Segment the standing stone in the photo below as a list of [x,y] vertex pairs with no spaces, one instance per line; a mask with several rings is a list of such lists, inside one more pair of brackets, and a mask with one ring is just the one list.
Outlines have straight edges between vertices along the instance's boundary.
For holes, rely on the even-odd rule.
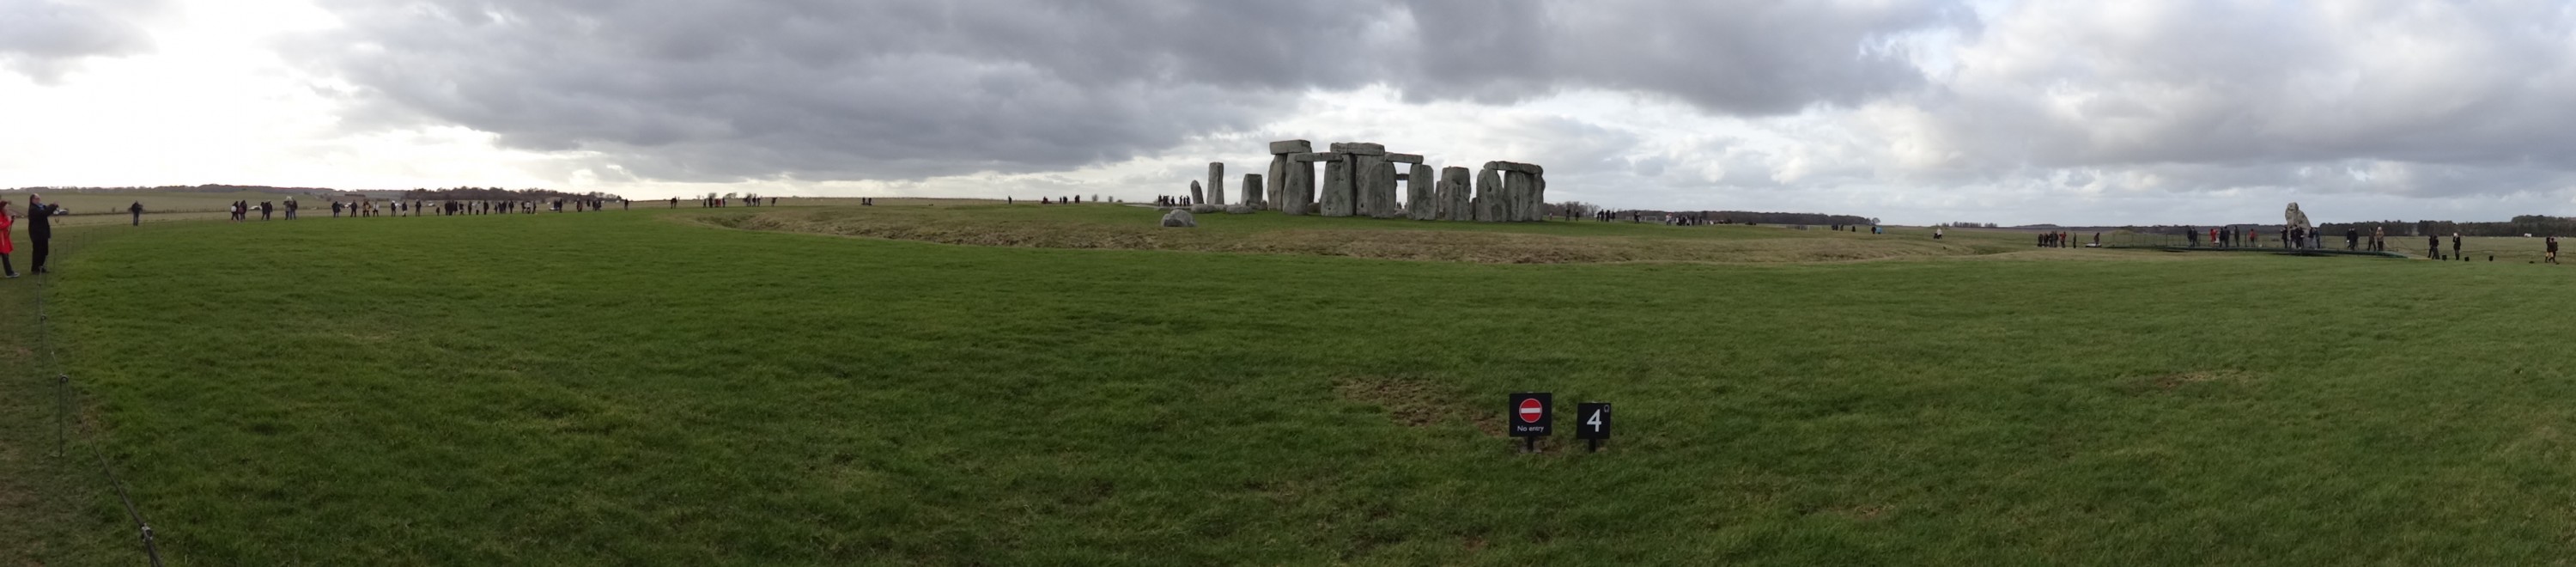
[[1430,166],[1417,163],[1411,165],[1409,175],[1405,182],[1407,190],[1406,210],[1409,218],[1416,220],[1438,220],[1441,200],[1436,188],[1437,182]]
[[1506,215],[1507,222],[1526,222],[1534,215],[1530,197],[1531,193],[1528,173],[1507,170],[1502,173],[1505,186],[1505,192],[1509,197]]
[[1289,163],[1287,156],[1283,154],[1274,154],[1268,170],[1267,182],[1263,189],[1266,203],[1273,208],[1284,206],[1285,200],[1282,194],[1283,188],[1287,181],[1286,176]]
[[1285,193],[1288,180],[1287,170],[1295,163],[1291,161],[1291,155],[1312,152],[1311,142],[1304,140],[1284,140],[1271,142],[1268,151],[1273,157],[1266,179],[1267,183],[1264,193],[1266,202],[1270,207],[1285,211],[1284,206],[1287,200]]
[[1221,205],[1226,204],[1225,190],[1226,182],[1224,175],[1224,164],[1220,162],[1211,162],[1208,167],[1208,188],[1211,199],[1208,204]]
[[1298,216],[1313,214],[1314,204],[1314,167],[1312,162],[1300,161],[1292,161],[1287,164],[1286,179],[1281,185],[1281,197],[1279,209],[1283,214]]
[[1372,159],[1363,188],[1372,197],[1368,200],[1375,206],[1366,213],[1373,218],[1400,218],[1402,212],[1396,205],[1396,170],[1393,162]]
[[1474,220],[1478,222],[1502,222],[1504,191],[1501,173],[1497,170],[1485,169],[1478,174],[1475,185],[1475,193],[1473,198]]
[[1266,208],[1266,201],[1263,197],[1264,178],[1263,174],[1244,174],[1241,186],[1243,198],[1243,204],[1256,211]]
[[1344,159],[1325,162],[1323,188],[1320,206],[1321,216],[1330,217],[1345,217],[1352,216],[1354,211],[1352,174]]
[[1443,167],[1439,188],[1440,207],[1441,219],[1453,221],[1474,221],[1474,214],[1472,208],[1472,192],[1470,186],[1471,173],[1466,167]]
[[[1355,191],[1353,201],[1354,205],[1353,216],[1376,216],[1377,194],[1370,180],[1374,171],[1374,165],[1380,161],[1371,156],[1352,154],[1343,154],[1346,166],[1353,173]],[[1338,149],[1345,144],[1335,144]]]
[[1191,204],[1200,204],[1205,202],[1203,189],[1201,185],[1198,181],[1192,181],[1189,188],[1191,199]]
[[1529,173],[1532,195],[1539,204],[1541,213],[1539,217],[1533,220],[1542,221],[1547,220],[1544,215],[1546,203],[1546,184],[1542,173]]

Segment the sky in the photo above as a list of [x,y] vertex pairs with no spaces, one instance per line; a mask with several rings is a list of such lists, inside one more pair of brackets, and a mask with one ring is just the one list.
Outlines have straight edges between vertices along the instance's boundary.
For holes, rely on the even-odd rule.
[[683,0],[0,0],[0,187],[268,184],[351,189],[480,186],[610,192],[641,199],[729,191],[781,196],[1125,197],[1180,194],[1214,162],[1227,163],[1230,184],[1267,169],[1269,140],[1375,141],[1446,167],[1515,160],[1547,167],[1551,199],[1623,208],[1813,212],[1873,216],[1890,223],[1981,222],[2069,225],[2275,223],[2289,201],[2319,220],[2503,220],[2519,214],[2576,215],[2576,2],[2455,0],[2055,2],[1886,0],[1258,1],[1044,0],[703,2]]

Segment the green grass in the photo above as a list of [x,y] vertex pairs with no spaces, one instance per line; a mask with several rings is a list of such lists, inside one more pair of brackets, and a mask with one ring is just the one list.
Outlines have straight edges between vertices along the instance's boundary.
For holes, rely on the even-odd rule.
[[[52,290],[71,372],[86,384],[105,438],[177,564],[1178,564],[2526,564],[2564,562],[2576,529],[2576,389],[2566,357],[2572,271],[2542,265],[2058,250],[2007,262],[1483,264],[1300,255],[962,246],[709,228],[681,213],[506,216],[251,224],[174,223],[93,238],[65,258]],[[1596,455],[1558,439],[1534,456],[1494,432],[1508,391],[1554,391],[1566,423],[1574,401],[1618,402],[1620,436]],[[59,532],[121,534],[119,505],[95,492],[38,488],[79,498]],[[1067,207],[1025,214],[1030,223],[1150,223],[1153,210]],[[47,564],[133,564],[134,550],[73,541],[41,551]],[[1455,229],[1625,239],[1646,228],[1553,224]],[[914,214],[887,207],[830,214]]]

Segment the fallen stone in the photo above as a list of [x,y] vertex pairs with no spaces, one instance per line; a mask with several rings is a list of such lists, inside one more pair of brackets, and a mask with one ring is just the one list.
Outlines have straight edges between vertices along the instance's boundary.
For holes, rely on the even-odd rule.
[[1424,157],[1416,154],[1386,153],[1382,159],[1392,162],[1412,164],[1424,164]]
[[1174,209],[1166,213],[1159,222],[1162,227],[1196,227],[1195,217],[1190,211]]
[[1312,152],[1312,144],[1308,140],[1296,140],[1274,141],[1269,144],[1269,153],[1274,155]]
[[1258,211],[1249,205],[1241,203],[1237,203],[1225,206],[1224,212],[1228,214],[1251,214]]
[[1329,146],[1331,152],[1359,155],[1386,155],[1384,145],[1376,143],[1334,143]]
[[1194,213],[1207,214],[1222,212],[1223,208],[1218,205],[1201,203],[1194,205],[1189,210]]

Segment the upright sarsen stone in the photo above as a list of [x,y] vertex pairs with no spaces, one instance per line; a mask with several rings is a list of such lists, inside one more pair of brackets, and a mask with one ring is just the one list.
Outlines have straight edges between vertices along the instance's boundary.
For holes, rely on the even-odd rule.
[[1503,203],[1505,199],[1501,172],[1487,168],[1478,174],[1475,184],[1475,194],[1473,198],[1474,220],[1478,222],[1503,222]]
[[1278,207],[1283,214],[1292,215],[1305,215],[1314,213],[1314,168],[1312,162],[1298,161],[1291,160],[1286,165],[1287,178],[1281,185],[1281,198]]
[[1363,187],[1369,197],[1368,202],[1373,206],[1365,213],[1372,218],[1398,218],[1402,216],[1401,211],[1396,205],[1396,181],[1397,174],[1393,163],[1381,160],[1369,160],[1371,163]]
[[[1273,158],[1270,162],[1263,191],[1265,203],[1274,208],[1283,206],[1285,201],[1282,195],[1283,188],[1286,182],[1286,172],[1290,162],[1285,154],[1274,153]],[[1277,147],[1275,142],[1273,148]]]
[[1546,196],[1546,184],[1542,173],[1529,173],[1533,198],[1539,206],[1539,216],[1532,220],[1545,221],[1545,209],[1547,205]]
[[1471,172],[1466,167],[1443,167],[1439,186],[1440,210],[1440,219],[1454,221],[1474,221],[1475,217],[1472,207],[1473,197],[1470,185]]
[[1226,193],[1224,188],[1227,184],[1224,175],[1224,164],[1220,162],[1211,162],[1208,167],[1208,187],[1210,199],[1209,204],[1220,205],[1226,204]]
[[1408,217],[1415,220],[1438,220],[1441,201],[1437,187],[1438,183],[1433,174],[1433,169],[1427,165],[1413,163],[1405,183],[1407,191],[1405,206]]
[[1345,160],[1325,161],[1323,186],[1320,204],[1321,216],[1332,217],[1348,217],[1354,214],[1354,192],[1352,174]]
[[1245,174],[1240,187],[1244,196],[1242,204],[1246,205],[1256,211],[1261,210],[1266,207],[1266,201],[1261,197],[1264,184],[1264,176],[1260,174]]
[[1192,181],[1189,188],[1191,204],[1200,204],[1205,202],[1205,194],[1199,181]]

